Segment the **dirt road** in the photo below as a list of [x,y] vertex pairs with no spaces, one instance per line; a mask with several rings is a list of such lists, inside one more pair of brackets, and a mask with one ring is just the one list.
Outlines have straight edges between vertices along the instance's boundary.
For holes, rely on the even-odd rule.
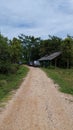
[[66,95],[61,93],[57,90],[56,86],[50,78],[48,78],[44,72],[38,68],[31,68],[29,73],[28,75],[22,84],[20,88],[12,99],[8,104],[6,108],[6,111],[5,109],[1,115],[0,113],[0,130],[73,130],[73,97],[69,96]]

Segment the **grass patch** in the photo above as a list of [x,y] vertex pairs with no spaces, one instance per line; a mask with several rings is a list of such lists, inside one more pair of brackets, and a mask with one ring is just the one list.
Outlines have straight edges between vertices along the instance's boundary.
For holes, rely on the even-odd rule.
[[19,86],[23,78],[26,76],[29,69],[25,66],[24,67],[23,65],[19,67],[18,71],[14,74],[7,74],[9,75],[0,74],[0,101],[4,101],[7,97],[11,91],[16,90]]
[[73,69],[65,69],[55,68],[57,69],[49,68],[50,69],[43,68],[43,70],[47,73],[48,77],[52,78],[53,79],[55,83],[59,84],[60,88],[60,91],[65,93],[72,94],[73,96]]

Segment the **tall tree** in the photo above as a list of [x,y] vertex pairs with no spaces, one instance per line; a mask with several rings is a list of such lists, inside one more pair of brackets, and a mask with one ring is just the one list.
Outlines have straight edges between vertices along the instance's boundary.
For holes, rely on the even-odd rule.
[[0,72],[5,73],[7,72],[10,65],[10,54],[8,42],[9,42],[7,37],[4,37],[1,33],[0,36]]
[[23,52],[22,54],[23,50],[20,40],[16,38],[13,38],[13,39],[10,43],[11,57],[12,64],[13,63],[19,63],[23,55]]
[[48,55],[54,52],[60,51],[61,50],[61,46],[62,40],[61,38],[54,36],[50,36],[49,34],[49,39],[43,40],[41,42],[40,52],[40,56]]
[[25,59],[27,62],[34,61],[34,60],[39,58],[39,48],[40,42],[40,38],[36,38],[33,36],[26,36],[22,34],[19,36],[19,40],[20,39],[22,44],[24,48],[24,55]]
[[56,36],[53,36],[49,35],[49,40],[48,38],[49,44],[49,50],[52,54],[52,52],[56,52],[61,50],[61,47],[62,39]]
[[65,62],[68,69],[72,64],[73,62],[73,38],[70,36],[66,36],[68,37],[64,39],[62,45],[62,57],[64,64]]

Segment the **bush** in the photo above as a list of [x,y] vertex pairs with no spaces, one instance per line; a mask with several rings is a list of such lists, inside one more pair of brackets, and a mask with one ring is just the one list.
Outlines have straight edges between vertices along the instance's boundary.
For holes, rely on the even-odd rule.
[[7,85],[7,81],[5,80],[0,80],[0,87],[3,87]]
[[10,69],[10,71],[8,72],[15,74],[19,68],[19,65],[17,64],[11,64]]
[[0,73],[3,73],[4,74],[9,72],[11,64],[10,62],[6,62],[2,61],[0,65]]
[[12,64],[9,62],[5,62],[7,63],[2,62],[2,64],[0,64],[0,73],[4,74],[13,73],[13,74],[16,73],[17,69],[18,71],[19,65],[17,64]]

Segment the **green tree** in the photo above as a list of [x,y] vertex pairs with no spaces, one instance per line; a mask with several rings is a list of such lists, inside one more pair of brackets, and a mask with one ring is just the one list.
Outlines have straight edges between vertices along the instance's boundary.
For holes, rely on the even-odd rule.
[[48,38],[49,44],[49,52],[53,53],[54,52],[60,51],[61,49],[61,47],[62,39],[56,36],[50,36],[49,34],[49,40]]
[[50,36],[49,34],[49,39],[43,40],[41,41],[40,50],[40,56],[49,55],[50,54],[61,50],[61,46],[62,40],[61,38],[54,36]]
[[8,38],[3,36],[4,35],[0,34],[0,71],[1,73],[5,73],[9,71],[8,70],[10,65],[10,57],[9,44],[8,45],[9,41]]
[[14,39],[11,41],[10,40],[10,45],[11,55],[10,53],[11,57],[11,62],[14,63],[19,63],[21,61],[23,54],[23,50],[20,40],[16,38],[12,38]]
[[68,37],[64,39],[62,45],[62,58],[65,65],[66,63],[67,68],[70,68],[72,66],[73,62],[73,38],[70,36],[66,36]]
[[40,42],[40,38],[36,38],[33,36],[26,36],[23,34],[22,33],[19,37],[19,39],[20,39],[24,49],[24,57],[27,62],[34,61],[34,60],[39,58],[39,50]]

